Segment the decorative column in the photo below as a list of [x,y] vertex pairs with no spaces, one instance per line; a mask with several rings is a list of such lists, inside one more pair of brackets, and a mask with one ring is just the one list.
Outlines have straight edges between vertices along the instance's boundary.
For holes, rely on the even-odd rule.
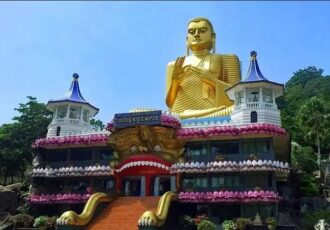
[[259,107],[262,105],[260,103],[263,102],[263,97],[262,88],[259,88],[259,93],[260,97],[259,101]]
[[81,110],[81,112],[79,121],[81,122],[85,122],[83,120],[83,112],[84,110],[82,105]]
[[152,176],[150,175],[145,175],[146,182],[145,195],[147,196],[151,196],[151,186]]
[[115,176],[114,174],[116,181],[115,185],[116,191],[119,195],[120,194],[122,190],[122,185],[121,176],[115,173]]
[[[247,100],[247,93],[245,88],[244,90],[244,108],[246,108]],[[242,108],[243,108],[243,107],[242,106]]]
[[67,110],[66,118],[69,118],[70,106],[71,105],[68,105]]
[[56,107],[54,114],[53,121],[57,119],[58,109],[58,107]]
[[180,191],[181,193],[181,179],[182,175],[181,174],[183,173],[177,173],[176,176],[176,185],[178,194]]

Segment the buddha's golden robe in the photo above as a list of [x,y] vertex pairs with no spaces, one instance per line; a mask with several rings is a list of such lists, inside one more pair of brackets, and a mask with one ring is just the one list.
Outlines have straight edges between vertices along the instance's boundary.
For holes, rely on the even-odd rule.
[[172,112],[181,113],[188,110],[203,110],[218,107],[229,108],[233,103],[226,95],[225,90],[240,81],[240,65],[237,56],[233,55],[228,55],[208,54],[200,63],[195,66],[189,64],[185,65],[184,57],[178,58],[175,63],[173,73],[176,68],[185,68],[185,72],[180,75],[181,81],[179,87],[173,87],[173,79],[167,95],[166,102]]

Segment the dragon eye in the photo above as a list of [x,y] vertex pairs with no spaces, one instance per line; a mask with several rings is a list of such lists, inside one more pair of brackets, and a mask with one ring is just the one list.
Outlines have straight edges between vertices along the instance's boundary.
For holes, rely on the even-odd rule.
[[154,147],[154,151],[158,152],[159,151],[161,150],[161,146],[159,145],[155,145]]

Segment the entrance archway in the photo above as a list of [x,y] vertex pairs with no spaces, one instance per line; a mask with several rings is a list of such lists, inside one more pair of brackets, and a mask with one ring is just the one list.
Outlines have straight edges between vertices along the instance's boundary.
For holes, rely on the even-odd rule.
[[156,176],[153,181],[153,183],[152,190],[153,188],[152,194],[155,196],[160,196],[164,194],[164,193],[168,191],[172,191],[175,192],[176,188],[176,180],[175,176]]
[[129,177],[124,177],[122,180],[122,190],[123,188],[122,194],[124,194],[126,196],[145,196],[145,177],[143,176],[127,176]]
[[[132,196],[132,194],[137,194],[141,196],[148,196],[153,195],[153,182],[155,177],[164,176],[171,178],[169,168],[170,170],[171,163],[164,160],[154,155],[150,154],[140,154],[138,155],[134,155],[121,162],[115,169],[115,176],[118,182],[116,189],[118,191],[123,195]],[[161,179],[163,190],[169,186],[171,189],[171,184],[173,184],[170,179],[164,179],[164,181]],[[175,179],[174,181],[174,188],[175,186]],[[136,191],[139,190],[140,192]]]

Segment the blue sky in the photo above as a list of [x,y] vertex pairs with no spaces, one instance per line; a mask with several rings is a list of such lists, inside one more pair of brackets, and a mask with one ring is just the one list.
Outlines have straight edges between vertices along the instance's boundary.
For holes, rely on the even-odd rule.
[[324,69],[324,74],[330,75],[330,2],[217,2],[185,2],[112,2],[108,1],[94,2],[63,2],[0,2],[0,87],[1,103],[0,124],[12,122],[11,118],[16,115],[14,108],[27,101],[25,96],[36,96],[39,102],[47,103],[48,100],[61,98],[70,86],[73,72],[80,74],[79,82],[83,96],[92,104],[101,110],[96,117],[105,123],[111,120],[114,114],[128,111],[135,107],[165,109],[165,71],[168,62],[185,53],[185,40],[187,21],[199,15],[210,19],[217,34],[217,53],[230,53],[238,55],[242,64],[242,77],[248,69],[250,50],[258,51],[258,61],[262,72],[269,80],[284,83],[292,76],[293,72],[311,65]]

